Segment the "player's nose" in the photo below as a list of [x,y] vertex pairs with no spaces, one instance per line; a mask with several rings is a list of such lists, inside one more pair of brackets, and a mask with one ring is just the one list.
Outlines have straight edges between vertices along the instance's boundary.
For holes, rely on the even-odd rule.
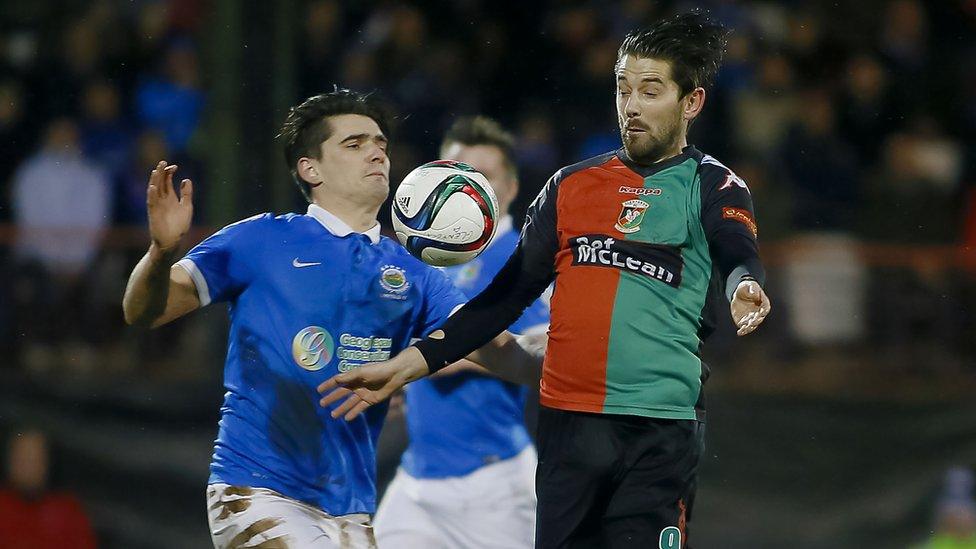
[[634,97],[638,94],[634,93],[629,96],[626,101],[624,105],[624,112],[628,119],[633,118],[639,117],[641,113],[640,109],[638,107],[638,103]]
[[372,148],[368,157],[368,161],[371,163],[383,163],[388,161],[388,156],[385,150],[381,147],[377,145]]

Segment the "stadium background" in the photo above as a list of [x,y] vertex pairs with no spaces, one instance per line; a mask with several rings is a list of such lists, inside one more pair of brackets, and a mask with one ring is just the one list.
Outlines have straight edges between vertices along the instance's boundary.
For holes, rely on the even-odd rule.
[[[146,247],[144,187],[151,164],[165,157],[196,183],[195,240],[223,224],[261,211],[303,208],[272,139],[288,105],[336,85],[383,92],[402,115],[392,150],[394,184],[416,164],[435,158],[439,137],[456,115],[483,113],[496,117],[517,134],[522,189],[515,219],[556,168],[617,146],[611,69],[620,40],[630,28],[677,10],[702,7],[734,29],[725,63],[690,140],[747,179],[754,195],[774,311],[757,334],[737,341],[728,324],[709,343],[709,434],[693,531],[699,547],[905,547],[925,542],[948,512],[975,517],[970,466],[976,465],[976,301],[976,3],[971,0],[620,2],[414,2],[177,0],[0,2],[0,433],[6,438],[36,427],[51,438],[53,487],[79,496],[105,548],[207,547],[204,487],[219,403],[227,315],[218,306],[150,334],[123,327],[119,303],[127,273]],[[402,423],[393,421],[384,434],[381,479],[390,479],[403,443]]]

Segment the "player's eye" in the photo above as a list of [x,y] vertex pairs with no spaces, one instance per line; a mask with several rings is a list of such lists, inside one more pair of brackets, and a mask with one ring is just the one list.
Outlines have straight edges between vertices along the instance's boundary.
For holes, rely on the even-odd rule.
[[347,148],[354,149],[358,149],[360,146],[361,145],[357,142],[352,142],[347,145]]

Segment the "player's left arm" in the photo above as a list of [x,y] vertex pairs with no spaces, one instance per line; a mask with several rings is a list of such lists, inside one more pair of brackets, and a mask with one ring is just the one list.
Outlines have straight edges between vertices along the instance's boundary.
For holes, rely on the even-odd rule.
[[771,303],[763,288],[765,281],[765,271],[760,259],[757,240],[758,234],[751,194],[745,182],[725,167],[712,164],[702,164],[700,173],[702,206],[701,219],[713,262],[717,266],[725,288],[725,293],[730,302],[730,312],[737,329],[737,335],[742,336],[752,332],[760,325],[771,310]]

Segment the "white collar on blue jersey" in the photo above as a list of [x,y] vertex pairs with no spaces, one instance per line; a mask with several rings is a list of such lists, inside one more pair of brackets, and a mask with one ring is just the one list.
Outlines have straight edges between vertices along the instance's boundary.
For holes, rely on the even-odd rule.
[[495,234],[488,246],[489,247],[493,246],[502,236],[513,229],[513,219],[511,215],[506,214],[506,215],[499,219],[497,223]]
[[[310,204],[308,208],[307,214],[316,220],[321,224],[330,232],[336,236],[343,237],[355,232],[349,225],[333,214],[321,207],[315,204]],[[377,244],[380,240],[380,224],[377,222],[374,226],[362,233],[368,237],[372,244]]]

